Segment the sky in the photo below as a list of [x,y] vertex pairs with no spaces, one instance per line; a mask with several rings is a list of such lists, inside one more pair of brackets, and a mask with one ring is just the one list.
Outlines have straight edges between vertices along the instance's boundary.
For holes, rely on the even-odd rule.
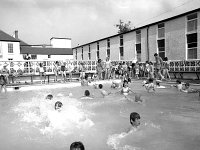
[[72,38],[72,47],[76,47],[78,44],[80,45],[117,34],[118,29],[114,25],[118,24],[120,19],[126,22],[131,21],[131,28],[136,27],[143,22],[153,17],[172,10],[177,7],[193,0],[0,0],[0,29],[9,34],[13,35],[14,31],[18,29],[18,34],[20,39],[29,44],[50,44],[50,38],[54,37],[65,38]]

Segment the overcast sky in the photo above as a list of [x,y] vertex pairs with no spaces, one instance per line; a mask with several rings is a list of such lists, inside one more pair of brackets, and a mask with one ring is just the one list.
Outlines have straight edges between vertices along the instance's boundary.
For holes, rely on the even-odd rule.
[[113,35],[117,33],[117,29],[114,25],[118,23],[120,18],[125,22],[131,21],[131,25],[137,27],[138,24],[148,19],[170,10],[184,3],[188,2],[188,0],[0,0],[0,29],[9,34],[13,34],[14,30],[18,30],[19,34],[19,38],[29,44],[50,44],[50,37],[72,38],[72,47],[83,44]]

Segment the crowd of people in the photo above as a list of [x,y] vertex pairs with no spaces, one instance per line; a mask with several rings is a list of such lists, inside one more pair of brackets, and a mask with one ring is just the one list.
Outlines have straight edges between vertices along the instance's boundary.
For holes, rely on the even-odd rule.
[[122,63],[116,64],[115,62],[111,62],[108,56],[105,61],[103,61],[100,59],[98,59],[96,67],[97,75],[98,79],[112,79],[125,77],[126,78],[138,78],[136,79],[145,78],[151,78],[162,79],[167,79],[171,80],[171,78],[169,74],[169,69],[170,65],[167,57],[164,58],[164,61],[156,52],[154,55],[155,59],[155,63],[154,63],[150,61],[146,61],[145,63],[133,62],[132,63],[130,62],[127,63],[122,61]]

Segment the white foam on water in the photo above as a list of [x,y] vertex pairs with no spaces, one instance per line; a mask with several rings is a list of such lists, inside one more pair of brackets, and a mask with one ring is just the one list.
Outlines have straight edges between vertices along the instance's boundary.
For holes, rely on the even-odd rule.
[[[40,100],[37,96],[31,100],[27,102],[21,102],[12,109],[14,111],[18,114],[19,118],[19,120],[23,122],[30,123],[31,126],[37,127],[42,134],[53,134],[54,132],[59,133],[66,135],[71,134],[74,130],[81,129],[88,129],[94,125],[93,121],[89,118],[91,114],[81,109],[81,102],[80,102],[75,99],[67,97],[67,102],[65,97],[59,97],[59,101],[63,102],[63,107],[61,111],[59,112],[54,109],[54,105],[57,100],[56,98],[50,101],[43,99]],[[61,93],[60,96],[62,96]]]

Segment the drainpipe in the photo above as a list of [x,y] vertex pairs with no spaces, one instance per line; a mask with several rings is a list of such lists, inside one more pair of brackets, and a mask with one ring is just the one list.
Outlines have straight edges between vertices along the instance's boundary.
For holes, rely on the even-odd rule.
[[149,45],[149,25],[147,28],[147,59],[149,62],[150,58]]

